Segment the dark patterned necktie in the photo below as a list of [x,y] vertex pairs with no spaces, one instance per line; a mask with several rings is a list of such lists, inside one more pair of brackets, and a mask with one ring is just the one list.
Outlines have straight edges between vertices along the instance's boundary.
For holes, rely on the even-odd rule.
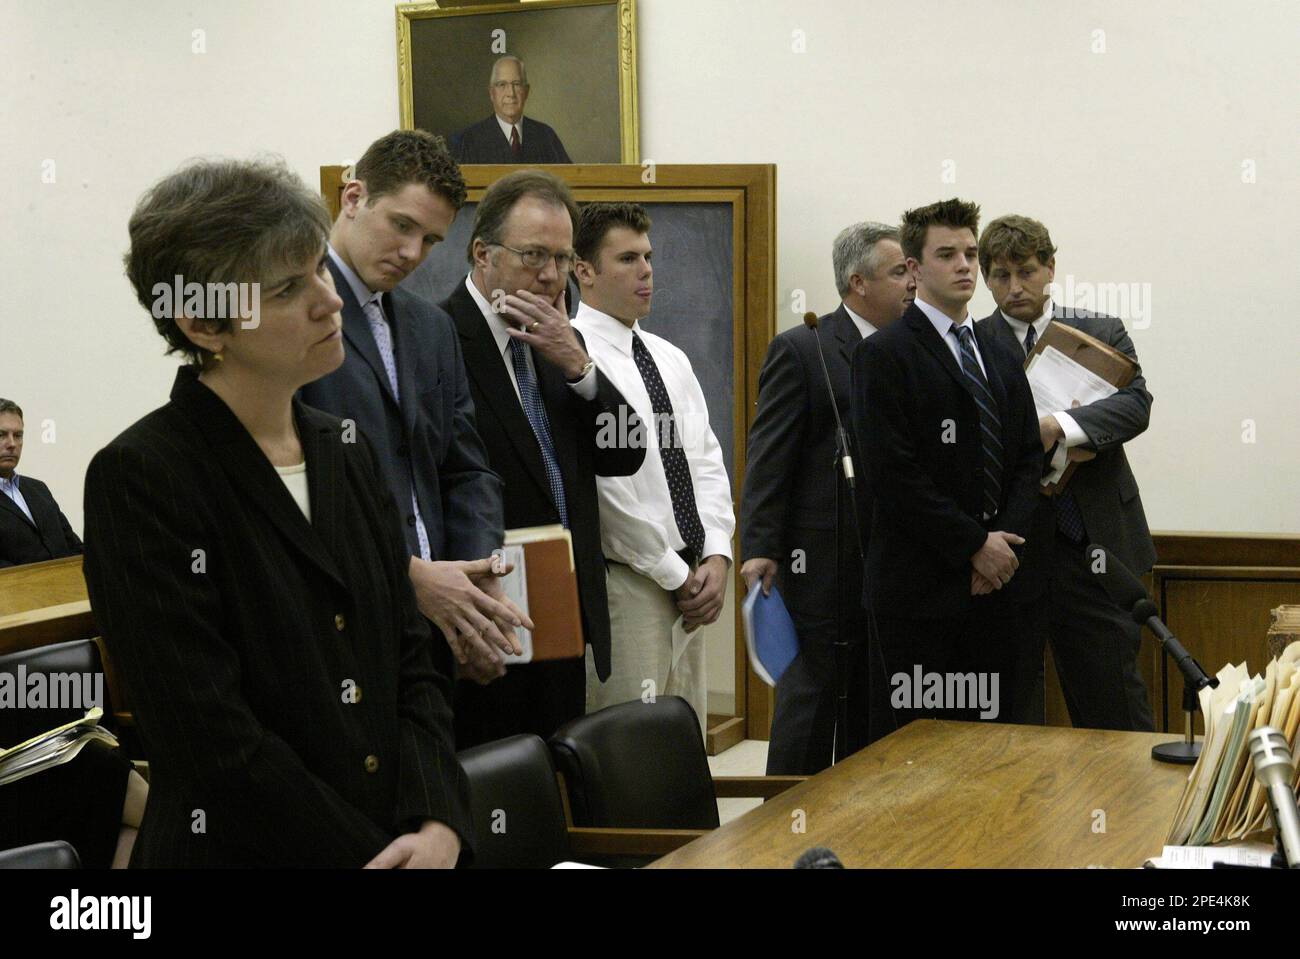
[[676,426],[672,404],[657,366],[638,334],[633,332],[632,354],[652,404],[656,437],[670,494],[675,522],[688,550],[698,561],[703,550],[704,532],[698,511],[687,461]]
[[529,368],[526,357],[527,346],[519,340],[511,338],[510,343],[511,358],[522,405],[539,445],[548,482],[563,526],[569,528],[565,492],[546,413],[533,371]]
[[512,124],[511,129],[510,145],[513,156],[518,159],[521,153],[521,144],[517,127]]
[[1024,348],[1026,356],[1031,353],[1037,340],[1037,334],[1034,326],[1030,323],[1024,341]]
[[1000,501],[1002,468],[1002,446],[1000,438],[1000,420],[997,413],[997,405],[974,351],[973,334],[969,327],[955,324],[951,325],[959,340],[962,370],[973,387],[972,392],[978,407],[982,438],[985,516],[990,518],[997,513]]

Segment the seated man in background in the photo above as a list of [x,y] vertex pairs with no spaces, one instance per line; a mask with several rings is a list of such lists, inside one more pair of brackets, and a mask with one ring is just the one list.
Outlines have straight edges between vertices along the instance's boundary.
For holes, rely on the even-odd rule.
[[46,484],[29,476],[18,476],[17,467],[22,453],[24,438],[23,410],[13,401],[0,398],[0,490],[4,495],[0,497],[0,567],[34,563],[83,553],[82,543],[70,526]]
[[[1147,430],[1152,399],[1140,368],[1131,383],[1111,396],[1083,406],[1042,416],[1038,426],[1043,450],[1058,465],[1076,448],[1096,455],[1078,465],[1065,490],[1055,497],[1039,496],[1021,570],[1008,589],[1026,623],[1022,631],[1013,721],[1044,723],[1044,644],[1049,640],[1071,721],[1077,727],[1153,731],[1153,712],[1137,662],[1141,628],[1105,594],[1085,560],[1085,546],[1092,541],[1106,548],[1138,577],[1151,570],[1156,555],[1137,485],[1122,445]],[[989,223],[979,240],[980,268],[998,309],[977,323],[1019,357],[1026,357],[1051,323],[1075,327],[1137,360],[1137,354],[1121,320],[1052,302],[1056,249],[1044,224],[1023,216],[1008,215]]]
[[664,339],[644,330],[639,323],[650,313],[652,290],[650,219],[641,205],[628,203],[589,203],[583,208],[574,240],[582,302],[573,324],[583,335],[592,359],[650,428],[644,465],[629,477],[598,477],[602,547],[608,563],[608,589],[612,645],[612,673],[602,685],[589,647],[587,678],[587,710],[657,695],[679,695],[693,707],[704,734],[707,721],[706,661],[702,627],[717,621],[723,605],[731,567],[731,539],[735,526],[730,483],[718,441],[710,427],[704,393],[684,352]]

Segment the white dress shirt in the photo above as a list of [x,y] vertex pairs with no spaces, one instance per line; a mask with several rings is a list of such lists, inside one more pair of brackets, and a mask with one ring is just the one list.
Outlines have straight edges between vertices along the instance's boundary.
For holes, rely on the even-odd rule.
[[643,330],[638,322],[631,328],[583,303],[572,324],[584,334],[588,351],[606,376],[619,389],[645,425],[650,442],[642,468],[630,477],[596,477],[600,504],[602,548],[607,559],[630,566],[668,591],[683,585],[691,570],[677,552],[686,546],[674,519],[671,499],[659,449],[654,442],[654,409],[631,350],[635,331],[655,362],[669,396],[691,476],[698,513],[704,532],[702,556],[719,555],[732,560],[731,540],[735,527],[731,485],[719,443],[709,425],[704,395],[685,353],[667,341]]
[[29,508],[25,501],[19,488],[19,476],[15,470],[10,479],[0,478],[0,488],[22,511],[34,526],[35,522]]
[[865,319],[852,310],[846,303],[842,303],[843,307],[862,337],[864,339],[876,332],[876,328]]
[[[522,400],[510,351],[510,338],[506,321],[493,310],[490,303],[473,282],[472,272],[465,278],[465,286],[479,308],[493,336],[510,380],[522,408]],[[580,380],[567,383],[582,399],[589,401],[594,399],[597,392],[596,369],[594,365]],[[536,369],[531,349],[525,351],[525,361],[536,382]]]
[[[1058,446],[1053,456],[1052,469],[1059,469],[1066,461],[1068,449],[1088,442],[1088,435],[1067,412],[1059,411],[1052,414],[1060,425],[1064,433],[1064,438]],[[1049,298],[1045,305],[1043,313],[1032,325],[1035,331],[1035,341],[1041,339],[1052,319],[1054,310],[1053,301]],[[1003,318],[1008,324],[1023,349],[1030,324],[1012,317],[1000,310]]]
[[499,126],[500,127],[507,142],[511,140],[511,132],[512,128],[517,130],[520,147],[522,148],[523,140],[522,123],[523,117],[521,114],[519,122],[513,125],[499,116],[494,114]]
[[960,341],[954,326],[970,328],[972,335],[972,348],[981,369],[987,380],[987,371],[977,340],[974,335],[974,322],[968,311],[962,322],[957,324],[937,308],[927,303],[918,294],[914,303],[923,312],[950,350],[960,369],[962,365],[960,351]]

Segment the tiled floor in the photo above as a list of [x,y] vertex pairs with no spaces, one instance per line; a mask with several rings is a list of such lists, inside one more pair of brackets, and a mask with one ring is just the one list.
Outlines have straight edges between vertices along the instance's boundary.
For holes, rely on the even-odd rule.
[[[768,747],[767,741],[745,740],[722,753],[708,759],[711,772],[714,776],[760,776],[765,773]],[[729,799],[718,799],[720,821],[724,824],[761,805],[762,799]]]

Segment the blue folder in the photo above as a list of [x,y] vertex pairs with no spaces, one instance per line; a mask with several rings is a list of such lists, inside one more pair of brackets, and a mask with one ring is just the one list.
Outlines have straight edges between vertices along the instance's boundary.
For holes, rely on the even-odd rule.
[[780,677],[799,652],[798,639],[794,624],[777,588],[773,585],[769,595],[764,596],[760,578],[750,590],[742,606],[742,616],[746,642],[751,666],[757,675],[770,686],[775,686]]

